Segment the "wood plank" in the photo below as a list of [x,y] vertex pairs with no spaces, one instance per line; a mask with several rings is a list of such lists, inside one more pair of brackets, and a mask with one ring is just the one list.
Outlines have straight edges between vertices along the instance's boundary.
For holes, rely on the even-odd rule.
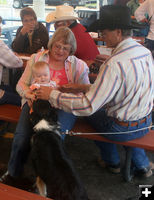
[[40,195],[28,192],[14,187],[10,186],[0,183],[0,199],[3,200],[51,200],[51,199],[44,197],[40,196]]
[[18,106],[7,104],[2,104],[4,105],[0,105],[0,120],[2,120],[10,122],[14,122],[14,123],[18,122],[21,110],[22,109]]
[[[135,147],[137,147],[152,151],[154,151],[154,130],[150,130],[150,132],[144,136],[140,138],[125,142],[121,142],[113,141],[107,139],[102,135],[96,134],[76,135],[79,137],[86,138],[88,139],[102,141],[112,143],[128,146]],[[75,125],[72,131],[74,132],[85,133],[96,133],[96,130],[91,127],[91,125],[86,122],[84,124],[84,120],[83,119],[79,119],[75,124]]]

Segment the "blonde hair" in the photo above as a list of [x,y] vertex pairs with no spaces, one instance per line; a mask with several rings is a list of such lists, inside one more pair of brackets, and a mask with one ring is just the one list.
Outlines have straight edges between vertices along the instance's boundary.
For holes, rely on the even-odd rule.
[[77,46],[75,37],[73,33],[70,28],[66,27],[61,27],[57,28],[51,39],[50,39],[48,43],[48,47],[49,51],[51,51],[53,44],[58,41],[62,41],[64,44],[68,44],[71,45],[70,55],[73,55],[75,53]]
[[47,62],[43,61],[38,61],[34,63],[32,68],[32,72],[34,72],[36,70],[46,66],[49,68],[49,66]]

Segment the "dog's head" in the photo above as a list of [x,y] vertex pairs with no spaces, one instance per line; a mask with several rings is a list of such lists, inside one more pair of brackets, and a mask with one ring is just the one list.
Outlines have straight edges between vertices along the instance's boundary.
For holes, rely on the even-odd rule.
[[51,124],[53,124],[51,125],[57,124],[57,114],[56,109],[52,107],[50,103],[46,100],[37,99],[37,100],[33,102],[32,108],[33,112],[30,115],[30,120],[32,124],[32,126],[35,126],[39,121],[44,119],[45,120]]

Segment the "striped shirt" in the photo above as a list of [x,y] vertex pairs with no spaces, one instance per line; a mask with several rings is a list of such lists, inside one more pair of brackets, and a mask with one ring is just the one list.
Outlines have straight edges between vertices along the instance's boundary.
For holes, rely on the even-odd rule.
[[12,68],[18,68],[23,66],[23,63],[21,59],[15,55],[13,51],[10,49],[9,48],[3,41],[0,41],[0,84],[1,82],[3,71],[3,67]]
[[100,71],[97,78],[95,82],[91,87],[89,91],[85,94],[75,95],[62,93],[57,90],[53,90],[50,95],[50,103],[54,106],[65,110],[71,112],[75,115],[82,116],[87,116],[92,114],[98,110],[102,107],[104,107],[106,111],[108,116],[114,117],[122,121],[126,120],[131,121],[140,119],[144,117],[150,113],[153,107],[154,91],[154,62],[150,51],[143,46],[138,43],[131,38],[128,38],[119,43],[117,47],[113,51],[111,57],[101,66]]

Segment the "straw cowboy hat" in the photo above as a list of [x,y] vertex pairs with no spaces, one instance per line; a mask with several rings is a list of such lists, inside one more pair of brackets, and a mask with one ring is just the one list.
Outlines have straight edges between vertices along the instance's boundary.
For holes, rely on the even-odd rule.
[[101,7],[100,12],[100,18],[92,23],[87,29],[88,32],[96,32],[100,30],[109,29],[109,30],[120,29],[135,29],[144,28],[144,26],[140,24],[136,23],[132,23],[130,12],[130,10],[127,6],[113,5],[109,5]]
[[51,22],[53,23],[59,21],[67,20],[71,20],[80,19],[77,14],[74,10],[74,8],[70,6],[64,5],[59,5],[61,6],[57,6],[55,11],[54,11],[50,13],[46,16],[46,21],[47,23],[51,23]]

